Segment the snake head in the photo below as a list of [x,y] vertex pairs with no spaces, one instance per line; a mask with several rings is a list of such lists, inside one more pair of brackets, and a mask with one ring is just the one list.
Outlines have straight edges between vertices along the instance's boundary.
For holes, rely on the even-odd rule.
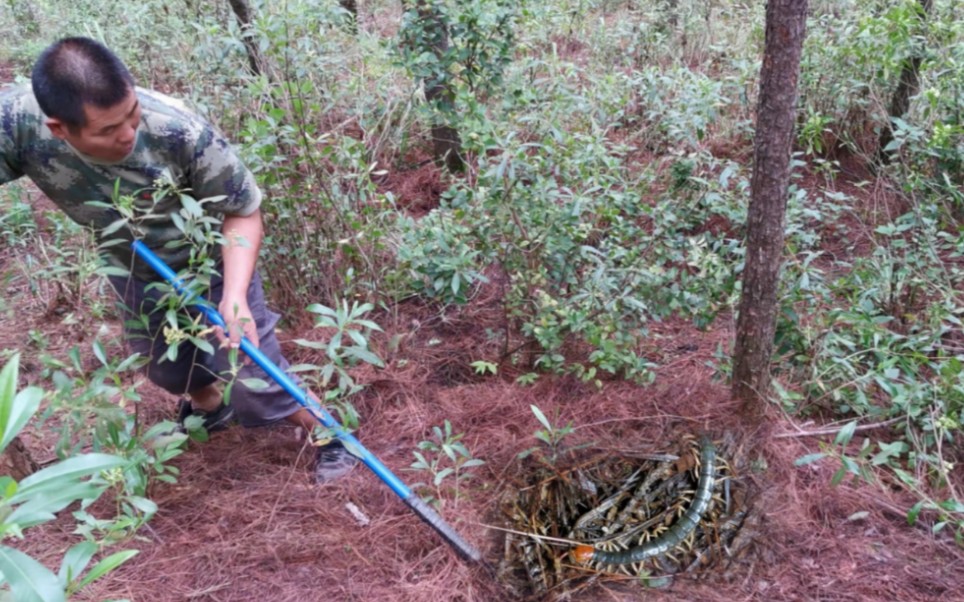
[[592,562],[595,552],[594,546],[586,545],[578,545],[571,552],[572,557],[575,562],[584,565]]

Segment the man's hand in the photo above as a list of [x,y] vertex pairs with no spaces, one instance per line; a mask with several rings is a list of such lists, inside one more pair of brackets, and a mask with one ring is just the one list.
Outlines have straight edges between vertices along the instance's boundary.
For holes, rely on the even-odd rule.
[[246,336],[255,347],[259,347],[259,341],[256,324],[249,307],[246,298],[230,298],[226,296],[222,299],[218,309],[226,324],[226,329],[216,328],[215,333],[222,345],[235,349],[240,347],[241,336]]

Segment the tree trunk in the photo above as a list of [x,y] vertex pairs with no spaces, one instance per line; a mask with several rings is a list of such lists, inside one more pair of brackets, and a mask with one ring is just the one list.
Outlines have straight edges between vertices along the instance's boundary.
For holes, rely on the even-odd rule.
[[0,453],[0,475],[7,475],[13,477],[16,481],[20,481],[37,471],[39,467],[36,462],[32,459],[28,449],[24,446],[19,436],[15,436],[1,455]]
[[247,53],[249,64],[249,70],[253,76],[260,76],[263,72],[263,68],[264,62],[257,44],[250,34],[251,30],[252,10],[247,0],[228,0],[229,3],[235,15],[241,30],[241,40],[245,47]]
[[357,0],[339,0],[339,5],[349,13],[348,26],[351,32],[357,33],[358,21],[358,13]]
[[[892,158],[892,154],[885,149],[893,140],[894,134],[892,120],[903,117],[909,110],[911,98],[918,93],[920,84],[920,65],[922,61],[922,50],[917,48],[909,59],[904,62],[897,87],[891,100],[888,123],[882,128],[879,138],[876,155],[876,162],[882,165],[888,164]],[[916,33],[920,34],[924,33],[926,21],[932,8],[932,0],[918,0],[919,4],[918,18],[919,22]]]
[[745,416],[757,420],[762,417],[770,382],[770,364],[773,351],[777,306],[778,280],[784,242],[784,223],[790,174],[790,165],[796,109],[799,69],[807,15],[807,0],[769,0],[766,9],[765,50],[761,69],[750,202],[747,221],[747,245],[733,361],[732,394],[744,402]]
[[[427,101],[433,106],[434,120],[431,130],[434,157],[436,161],[443,164],[452,172],[461,172],[465,168],[461,153],[462,149],[459,131],[447,123],[454,111],[455,95],[448,78],[447,72],[443,71],[433,78],[422,81]],[[416,13],[428,40],[432,51],[442,64],[446,61],[442,59],[449,49],[449,29],[444,17],[436,9],[432,0],[416,0],[415,7]]]

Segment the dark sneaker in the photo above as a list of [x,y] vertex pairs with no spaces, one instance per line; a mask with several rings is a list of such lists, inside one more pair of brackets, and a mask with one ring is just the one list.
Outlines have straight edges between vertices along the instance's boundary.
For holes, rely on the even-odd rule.
[[194,409],[190,401],[186,399],[179,399],[177,407],[177,417],[176,421],[181,432],[185,432],[184,422],[190,416],[195,415],[203,417],[203,426],[207,432],[214,432],[226,429],[233,420],[235,413],[233,407],[222,402],[218,409],[212,412],[205,412]]
[[321,484],[333,481],[349,473],[359,462],[358,458],[350,453],[338,439],[317,448],[314,474],[316,484]]

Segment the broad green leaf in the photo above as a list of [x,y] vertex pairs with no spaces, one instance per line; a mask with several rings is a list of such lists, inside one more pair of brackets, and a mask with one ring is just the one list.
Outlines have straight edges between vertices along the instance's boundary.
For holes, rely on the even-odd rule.
[[98,548],[96,544],[92,542],[86,541],[74,545],[68,550],[63,559],[61,565],[58,575],[62,587],[66,589],[68,584],[81,574],[88,564]]
[[317,342],[308,340],[306,339],[300,338],[292,341],[300,346],[311,348],[314,349],[323,350],[327,348],[328,344],[323,342]]
[[379,367],[383,366],[382,360],[375,354],[367,350],[355,347],[345,349],[346,355],[350,356],[374,366]]
[[[6,518],[6,522],[12,523],[24,528],[45,522],[53,519],[55,514],[76,500],[94,500],[106,489],[106,484],[88,481],[86,482],[71,482],[61,483],[56,487],[43,489],[30,495]],[[18,493],[12,499],[23,497]]]
[[192,196],[185,194],[181,194],[180,197],[183,209],[187,211],[188,215],[202,215],[202,210],[201,205]]
[[139,553],[139,550],[126,550],[111,555],[103,559],[86,574],[80,583],[81,588],[85,586],[109,572],[113,570]]
[[267,389],[270,385],[265,380],[258,378],[245,378],[241,379],[241,383],[248,389],[252,391],[261,391]]
[[31,557],[15,549],[5,546],[0,546],[0,571],[12,591],[14,600],[18,602],[65,602],[66,598],[56,575],[47,568]]
[[99,340],[95,340],[92,345],[92,349],[96,358],[100,361],[102,365],[106,366],[108,364],[106,354],[102,344]]
[[551,432],[553,428],[551,424],[541,410],[534,404],[530,404],[530,408],[533,413],[539,421],[545,428]]
[[39,388],[29,387],[17,394],[16,390],[19,367],[19,355],[14,355],[0,371],[0,453],[2,453],[10,442],[26,424],[38,409],[43,393]]
[[448,467],[438,472],[435,476],[433,482],[436,487],[439,486],[444,479],[446,477],[450,474],[454,472],[454,468]]
[[130,276],[130,271],[126,269],[118,267],[112,266],[102,266],[98,268],[97,273],[104,276],[116,276],[125,278]]
[[332,309],[326,306],[315,303],[317,304],[312,304],[307,307],[307,311],[321,315],[321,316],[336,317],[336,312]]
[[149,518],[157,512],[158,508],[157,504],[150,499],[138,496],[130,496],[127,501]]
[[812,453],[801,457],[795,460],[794,464],[797,466],[804,466],[813,463],[822,459],[827,455],[824,453]]
[[36,387],[27,387],[15,395],[14,399],[8,408],[0,409],[4,413],[0,420],[2,424],[2,438],[0,438],[0,454],[4,451],[11,441],[23,428],[38,410],[44,392]]
[[925,502],[922,500],[913,505],[907,514],[907,519],[908,525],[913,526],[916,522],[920,513],[923,508]]
[[838,469],[832,478],[831,482],[831,486],[835,486],[839,485],[847,473],[847,468],[842,467]]
[[846,424],[838,433],[835,439],[835,445],[846,446],[851,440],[857,426],[857,421],[855,420]]
[[964,513],[964,503],[958,500],[954,499],[949,499],[939,503],[940,508],[949,512]]
[[911,474],[904,470],[899,468],[893,468],[893,472],[899,479],[903,483],[909,487],[916,487],[917,483],[916,479]]
[[29,476],[22,481],[18,493],[11,499],[11,503],[15,503],[39,492],[60,487],[64,482],[99,473],[101,471],[124,465],[127,461],[122,458],[108,454],[92,453],[74,457],[48,467]]
[[841,462],[848,472],[855,475],[860,474],[860,468],[858,464],[851,458],[846,456],[841,456]]

